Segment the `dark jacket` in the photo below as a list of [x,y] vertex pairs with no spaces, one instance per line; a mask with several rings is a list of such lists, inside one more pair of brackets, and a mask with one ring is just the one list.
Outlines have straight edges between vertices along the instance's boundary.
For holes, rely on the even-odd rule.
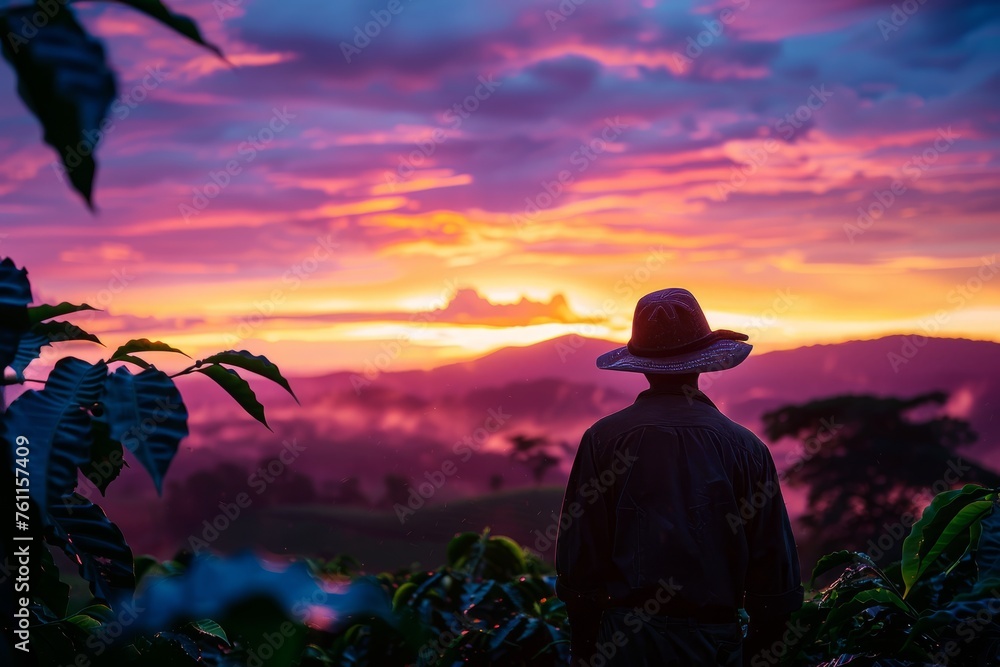
[[644,606],[663,614],[713,622],[735,619],[738,608],[745,608],[753,621],[781,617],[801,606],[803,593],[795,544],[770,451],[752,432],[726,418],[701,391],[651,389],[641,393],[632,405],[597,422],[584,434],[568,480],[556,549],[557,593],[567,605],[575,649],[581,638],[596,638],[602,608]]

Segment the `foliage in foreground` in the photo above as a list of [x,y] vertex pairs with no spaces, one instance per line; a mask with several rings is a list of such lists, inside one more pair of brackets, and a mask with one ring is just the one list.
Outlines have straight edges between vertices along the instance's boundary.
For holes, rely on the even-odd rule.
[[839,569],[842,573],[831,585],[815,594],[793,620],[793,627],[804,628],[790,635],[786,645],[774,647],[771,657],[781,657],[786,665],[844,665],[867,666],[940,665],[979,667],[1000,665],[1000,508],[997,490],[970,484],[959,490],[946,491],[935,497],[904,542],[902,560],[883,570],[865,553],[840,551],[821,558],[813,572],[811,587],[817,577]]
[[78,664],[81,656],[93,667],[164,665],[187,667],[370,665],[384,666],[473,664],[560,665],[568,664],[568,638],[564,605],[554,596],[553,577],[543,575],[544,566],[510,539],[485,533],[457,535],[448,546],[448,564],[431,571],[347,576],[350,562],[307,560],[279,569],[248,554],[227,559],[205,556],[160,563],[146,557],[137,560],[138,589],[134,601],[114,608],[97,602],[65,618],[33,628],[33,645],[42,665]]
[[[215,381],[252,416],[266,426],[265,412],[249,385],[234,368],[265,376],[295,396],[277,367],[264,357],[233,350],[216,353],[169,376],[140,355],[154,353],[186,354],[164,343],[142,339],[127,341],[106,359],[91,363],[75,357],[58,358],[45,380],[25,378],[24,372],[49,346],[66,341],[86,341],[102,345],[97,337],[58,317],[94,308],[66,303],[29,307],[32,297],[26,269],[18,269],[10,259],[0,260],[0,369],[5,369],[0,386],[0,496],[13,501],[15,513],[0,540],[0,559],[6,572],[18,567],[18,580],[6,575],[0,582],[0,627],[16,651],[26,649],[29,632],[47,637],[46,625],[61,622],[68,610],[69,590],[48,547],[62,550],[88,583],[96,605],[118,613],[132,602],[136,578],[132,551],[120,530],[90,498],[77,491],[80,474],[89,479],[102,493],[119,477],[129,458],[145,468],[159,492],[182,439],[188,435],[188,413],[173,378],[201,373]],[[24,392],[3,411],[4,386],[30,381],[45,385],[41,389]],[[6,642],[0,646],[0,664],[9,664]],[[96,617],[83,625],[101,624]]]
[[[568,665],[569,630],[564,606],[554,595],[553,578],[538,560],[509,539],[488,534],[459,534],[448,545],[448,563],[431,571],[355,574],[349,557],[327,561],[307,560],[279,572],[248,555],[227,560],[208,557],[159,563],[147,558],[137,560],[137,575],[142,581],[131,610],[116,613],[105,605],[96,604],[45,629],[46,664],[62,664],[82,651],[96,666],[126,664],[292,666],[355,665],[359,666]],[[783,641],[752,659],[751,665],[890,667],[983,667],[1000,664],[1000,598],[1000,520],[996,490],[972,485],[937,496],[906,540],[903,561],[883,571],[863,553],[838,552],[825,557],[815,568],[814,579],[841,568],[845,572],[829,586],[813,592],[803,609],[794,617]]]

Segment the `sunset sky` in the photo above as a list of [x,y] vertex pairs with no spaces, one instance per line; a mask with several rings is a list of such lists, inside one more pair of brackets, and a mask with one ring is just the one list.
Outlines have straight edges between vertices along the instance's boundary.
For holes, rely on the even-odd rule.
[[572,0],[535,2],[172,0],[170,7],[195,18],[233,66],[130,9],[91,2],[79,9],[89,29],[104,39],[118,76],[119,98],[108,113],[114,122],[98,148],[95,216],[62,180],[36,120],[17,97],[10,67],[1,66],[0,254],[29,269],[37,302],[88,302],[106,313],[76,320],[114,347],[130,338],[163,339],[195,355],[233,347],[267,355],[291,375],[360,368],[389,353],[393,370],[434,365],[571,333],[625,341],[637,297],[668,286],[686,286],[700,299],[713,326],[745,330],[760,351],[910,332],[1000,341],[1000,223],[1000,6],[995,2],[870,2],[866,0],[685,2]]

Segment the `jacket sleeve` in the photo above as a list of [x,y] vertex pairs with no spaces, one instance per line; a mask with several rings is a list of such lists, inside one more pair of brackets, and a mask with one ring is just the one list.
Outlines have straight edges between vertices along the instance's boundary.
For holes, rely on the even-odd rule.
[[744,605],[752,620],[756,614],[758,619],[784,616],[802,606],[803,592],[797,550],[774,462],[767,447],[758,440],[760,454],[755,464],[751,463],[747,502],[752,509],[746,527],[749,556]]
[[556,545],[557,595],[566,604],[573,640],[573,660],[588,659],[595,645],[603,607],[608,598],[604,580],[610,567],[613,535],[610,506],[613,502],[612,494],[595,482],[600,474],[595,448],[598,442],[589,428],[582,439],[570,473],[559,519],[559,528]]

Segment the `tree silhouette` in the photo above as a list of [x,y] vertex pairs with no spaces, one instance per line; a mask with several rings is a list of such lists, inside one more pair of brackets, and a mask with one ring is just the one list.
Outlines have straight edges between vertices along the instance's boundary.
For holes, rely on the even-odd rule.
[[498,473],[495,473],[490,476],[489,481],[489,486],[491,491],[496,492],[502,488],[504,483],[504,476]]
[[406,476],[390,473],[385,475],[384,479],[385,489],[386,493],[382,500],[382,506],[387,507],[392,507],[398,504],[403,505],[407,505],[409,498],[410,479]]
[[552,445],[546,436],[530,436],[523,434],[516,434],[509,437],[509,441],[514,445],[511,455],[512,459],[528,466],[531,470],[536,483],[540,485],[546,473],[549,469],[558,465],[562,457],[551,453]]
[[251,487],[255,495],[259,497],[261,506],[268,505],[288,505],[307,504],[315,502],[319,496],[313,480],[310,476],[287,465],[277,457],[269,457],[261,460],[256,469],[258,477],[251,477]]
[[333,492],[330,499],[334,504],[346,506],[358,506],[362,507],[370,505],[369,500],[365,495],[361,489],[359,477],[354,476],[350,476],[333,485]]
[[970,482],[994,485],[1000,483],[998,474],[963,458],[957,451],[975,441],[978,436],[966,421],[940,414],[940,407],[948,400],[945,392],[933,392],[906,399],[865,395],[843,395],[780,408],[762,415],[766,434],[772,442],[788,436],[803,443],[803,451],[793,459],[784,474],[789,486],[808,486],[808,508],[801,520],[812,547],[826,551],[849,548],[875,552],[875,558],[896,558],[900,554],[903,539],[933,494]]

